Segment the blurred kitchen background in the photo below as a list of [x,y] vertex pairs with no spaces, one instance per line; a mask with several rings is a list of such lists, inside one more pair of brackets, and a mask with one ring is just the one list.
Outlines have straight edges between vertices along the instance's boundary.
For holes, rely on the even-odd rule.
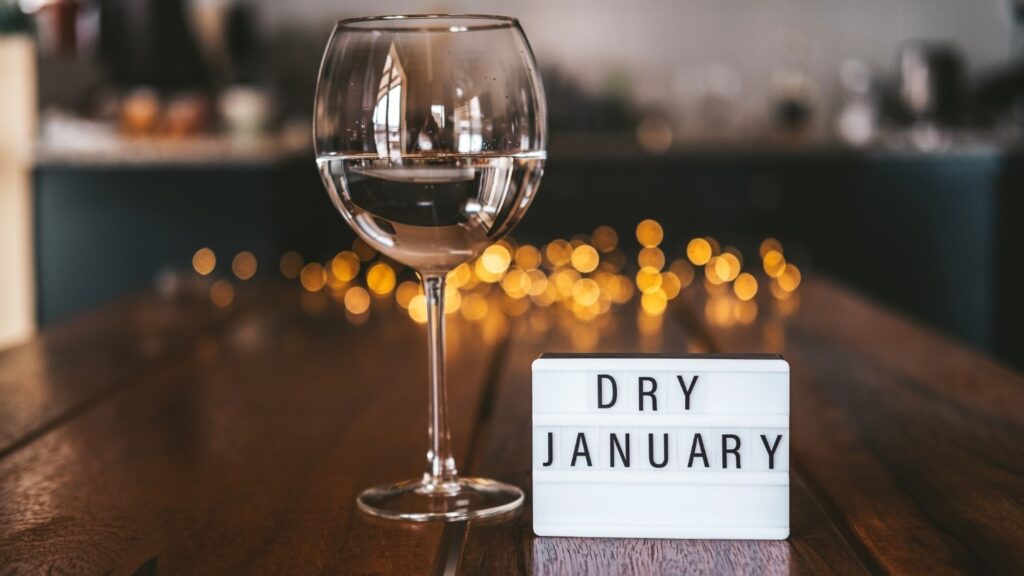
[[[311,150],[310,115],[319,57],[336,18],[391,13],[498,13],[519,17],[542,67],[549,106],[549,162],[538,198],[515,237],[538,245],[606,224],[627,245],[638,222],[655,217],[663,228],[665,257],[682,259],[691,238],[712,237],[756,262],[764,238],[775,238],[805,273],[827,275],[946,333],[1018,366],[1024,365],[1024,303],[1021,298],[1024,196],[1024,0],[632,0],[495,1],[155,0],[0,0],[0,348],[128,294],[147,289],[168,290],[211,268],[214,254],[230,282],[298,275],[302,262],[325,262],[352,245],[353,235],[334,211],[318,179]],[[226,264],[245,254],[242,274]]]

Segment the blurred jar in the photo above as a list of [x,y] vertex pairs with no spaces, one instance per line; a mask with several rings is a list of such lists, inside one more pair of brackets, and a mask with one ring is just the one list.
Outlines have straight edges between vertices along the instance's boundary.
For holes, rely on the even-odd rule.
[[273,117],[274,104],[272,96],[268,90],[247,86],[234,86],[223,91],[218,102],[218,111],[226,129],[233,137],[242,140],[249,140],[258,138],[270,127]]
[[126,95],[121,102],[120,115],[121,130],[128,136],[146,136],[153,135],[158,129],[162,112],[162,105],[159,95],[155,90],[148,88],[139,88]]

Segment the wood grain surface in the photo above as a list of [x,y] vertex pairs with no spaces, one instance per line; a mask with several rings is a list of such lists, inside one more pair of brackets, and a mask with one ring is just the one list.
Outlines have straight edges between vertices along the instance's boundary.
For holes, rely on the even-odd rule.
[[354,498],[365,486],[419,475],[425,462],[425,332],[391,303],[378,305],[363,325],[350,323],[337,303],[286,285],[246,285],[228,310],[215,309],[202,298],[133,297],[45,333],[27,345],[0,353],[0,574],[265,574],[555,574],[1024,573],[1024,377],[822,279],[807,279],[797,301],[780,306],[765,297],[751,326],[715,322],[697,291],[683,293],[658,325],[629,305],[592,326],[566,323],[544,312],[471,324],[451,316],[449,363],[453,435],[462,470],[530,487],[530,362],[543,351],[781,352],[792,364],[791,537],[786,542],[544,538],[532,535],[530,499],[521,514],[495,522],[398,526],[369,519],[355,510]]

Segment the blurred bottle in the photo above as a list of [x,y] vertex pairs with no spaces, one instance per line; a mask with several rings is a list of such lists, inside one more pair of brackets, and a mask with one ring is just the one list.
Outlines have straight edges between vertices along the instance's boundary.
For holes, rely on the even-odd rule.
[[951,140],[951,129],[962,122],[965,112],[965,67],[963,58],[957,48],[949,44],[915,41],[905,44],[899,55],[899,72],[898,95],[899,101],[911,124],[909,135],[911,143],[920,149],[929,150],[947,147]]
[[850,146],[861,147],[870,144],[876,135],[878,116],[878,104],[873,91],[871,73],[866,63],[860,60],[852,59],[842,62],[840,69],[840,78],[841,100],[839,112],[837,116],[835,129],[839,139]]

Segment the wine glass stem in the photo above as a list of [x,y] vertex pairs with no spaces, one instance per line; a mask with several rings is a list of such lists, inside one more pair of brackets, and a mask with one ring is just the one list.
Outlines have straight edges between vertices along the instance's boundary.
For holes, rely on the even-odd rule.
[[445,274],[422,274],[427,306],[427,320],[429,367],[429,394],[430,398],[428,426],[429,446],[427,455],[428,463],[423,482],[428,488],[443,491],[450,491],[454,487],[457,480],[457,472],[454,458],[452,454],[447,414],[446,383],[445,378],[445,315],[444,308]]

